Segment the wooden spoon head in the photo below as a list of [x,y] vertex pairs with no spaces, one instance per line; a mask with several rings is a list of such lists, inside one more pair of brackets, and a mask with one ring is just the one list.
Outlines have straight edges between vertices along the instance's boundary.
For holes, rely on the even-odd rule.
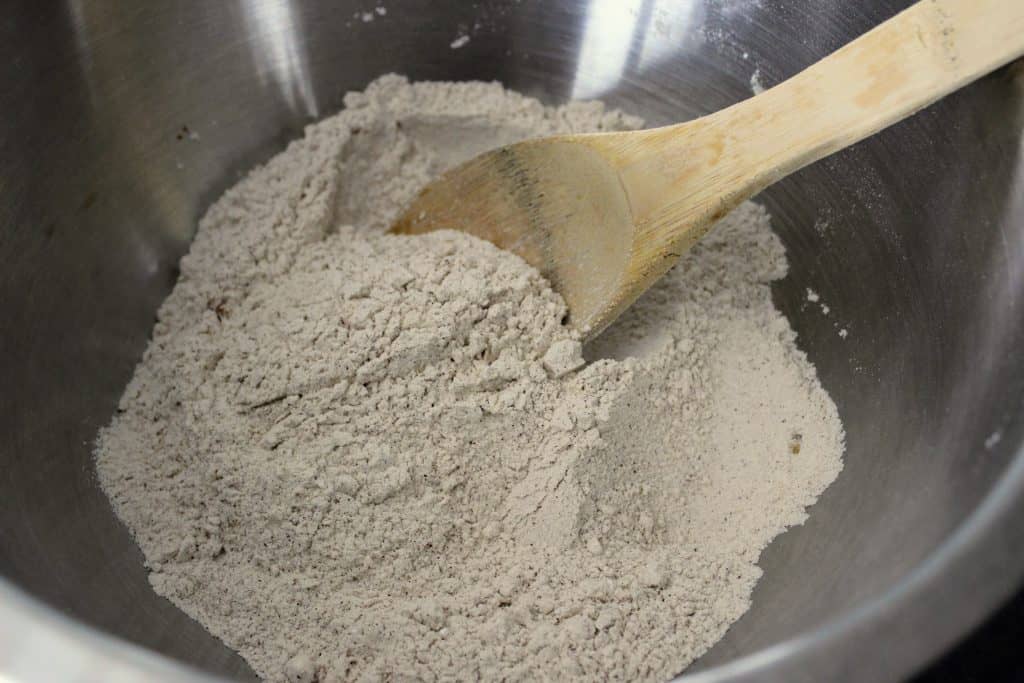
[[452,169],[426,188],[392,227],[393,233],[418,234],[440,229],[452,229],[466,232],[519,255],[549,279],[568,304],[570,325],[589,338],[607,326],[635,297],[623,300],[623,282],[629,265],[634,233],[633,216],[617,170],[608,162],[596,144],[603,136],[575,136],[523,142],[494,150]]

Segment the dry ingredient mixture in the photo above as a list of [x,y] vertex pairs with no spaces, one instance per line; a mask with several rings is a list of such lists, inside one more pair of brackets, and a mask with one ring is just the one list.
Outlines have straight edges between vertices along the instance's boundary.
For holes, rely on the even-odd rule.
[[608,331],[585,349],[562,324],[565,305],[538,274],[517,257],[463,234],[444,232],[415,238],[384,235],[388,222],[440,170],[490,147],[537,135],[627,129],[641,122],[592,102],[550,108],[492,83],[417,83],[388,75],[347,98],[343,113],[307,128],[305,137],[227,192],[207,213],[116,416],[97,441],[97,468],[102,485],[144,552],[153,586],[241,654],[269,681],[552,679],[667,680],[709,648],[748,607],[760,552],[776,534],[805,518],[805,509],[840,472],[844,436],[837,412],[771,301],[769,283],[787,272],[784,252],[762,207],[746,203],[726,219]]

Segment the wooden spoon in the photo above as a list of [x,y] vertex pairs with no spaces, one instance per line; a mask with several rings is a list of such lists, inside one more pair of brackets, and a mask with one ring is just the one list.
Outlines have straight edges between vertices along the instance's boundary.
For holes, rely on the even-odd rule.
[[742,202],[785,176],[896,123],[955,90],[1024,54],[1024,0],[923,0],[772,90],[711,115],[678,125],[636,132],[560,136],[523,142],[489,152],[453,169],[425,189],[392,229],[395,233],[416,234],[439,229],[460,229],[515,252],[549,278],[569,306],[569,323],[587,337],[595,336],[659,278],[717,221]]

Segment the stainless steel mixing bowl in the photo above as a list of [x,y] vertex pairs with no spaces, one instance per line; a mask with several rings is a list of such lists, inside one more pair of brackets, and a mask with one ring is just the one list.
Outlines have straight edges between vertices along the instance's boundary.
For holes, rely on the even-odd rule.
[[[233,0],[204,1],[10,0],[0,24],[0,573],[0,680],[71,680],[70,672],[101,672],[96,680],[181,679],[190,674],[172,659],[224,677],[252,677],[244,662],[148,587],[140,553],[110,509],[92,474],[89,443],[114,410],[202,210],[247,168],[279,150],[311,120],[340,109],[343,94],[390,70],[418,79],[493,79],[551,102],[597,96],[659,124],[695,117],[749,96],[752,74],[770,86],[833,50],[909,3],[892,0]],[[693,681],[893,681],[913,671],[965,633],[1009,593],[1024,573],[1024,195],[1021,131],[1024,75],[1005,69],[896,128],[773,187],[763,198],[788,249],[793,270],[774,292],[843,415],[848,434],[846,470],[812,510],[808,523],[782,536],[765,553],[753,607],[691,671]],[[807,287],[819,292],[830,313],[807,301]]]

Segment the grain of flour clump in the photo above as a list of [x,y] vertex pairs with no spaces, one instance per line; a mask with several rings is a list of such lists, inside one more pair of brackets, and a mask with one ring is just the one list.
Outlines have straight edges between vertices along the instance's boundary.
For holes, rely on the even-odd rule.
[[241,654],[270,681],[594,678],[659,681],[672,677],[713,644],[748,607],[760,552],[777,533],[795,523],[840,470],[843,435],[837,412],[770,299],[769,283],[785,275],[785,255],[762,208],[747,203],[731,215],[611,329],[585,350],[562,324],[565,305],[538,274],[515,256],[460,233],[443,232],[421,237],[385,236],[385,227],[421,186],[445,168],[486,148],[535,135],[625,129],[639,122],[594,103],[551,108],[492,84],[414,83],[390,75],[347,97],[345,112],[308,128],[305,137],[231,189],[207,214],[114,420],[97,441],[97,468],[103,487],[144,552],[153,586]]

